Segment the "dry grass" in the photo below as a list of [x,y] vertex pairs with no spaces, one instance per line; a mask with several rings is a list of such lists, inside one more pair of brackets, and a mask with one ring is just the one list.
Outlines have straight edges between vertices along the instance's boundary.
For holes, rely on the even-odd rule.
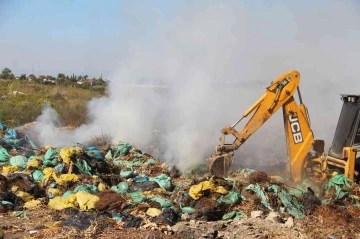
[[[91,98],[97,98],[105,95],[105,88],[87,89],[65,86],[44,85],[23,81],[0,81],[0,105],[1,111],[0,118],[0,122],[2,122],[10,127],[14,127],[22,125],[26,123],[33,122],[41,113],[42,106],[44,103],[48,103],[54,107],[59,114],[62,122],[66,126],[71,126],[76,127],[87,121],[86,106]],[[13,95],[14,90],[24,93],[24,94]]]

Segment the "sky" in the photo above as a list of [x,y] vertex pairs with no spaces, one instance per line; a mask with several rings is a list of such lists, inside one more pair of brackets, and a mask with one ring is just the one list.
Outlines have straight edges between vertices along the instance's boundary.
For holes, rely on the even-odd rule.
[[[132,7],[130,1],[109,0],[105,1],[81,0],[50,1],[46,0],[0,0],[0,68],[9,67],[16,74],[26,73],[43,74],[51,74],[55,75],[60,72],[67,74],[86,74],[90,76],[99,76],[101,72],[106,76],[112,72],[116,66],[122,53],[119,46],[129,39],[129,29],[137,25],[137,21],[145,16],[137,16],[136,12],[131,12]],[[154,14],[150,24],[154,24],[157,18],[171,17],[171,13],[176,4],[169,5],[169,1],[160,0],[152,2],[143,1],[143,7],[147,9],[145,14]],[[142,31],[140,35],[145,36],[146,32]],[[139,34],[132,31],[132,34]],[[151,25],[148,30],[151,30]]]

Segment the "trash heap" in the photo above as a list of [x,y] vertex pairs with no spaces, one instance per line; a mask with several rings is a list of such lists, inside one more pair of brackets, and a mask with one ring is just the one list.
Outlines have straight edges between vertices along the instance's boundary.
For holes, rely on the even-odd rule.
[[7,128],[0,123],[1,134],[0,161],[0,213],[10,213],[18,217],[24,216],[27,210],[45,208],[57,211],[76,211],[73,216],[86,218],[90,223],[80,222],[77,227],[84,229],[89,226],[91,221],[101,217],[109,218],[117,223],[122,223],[123,227],[145,228],[149,225],[170,227],[181,221],[187,220],[215,221],[256,217],[256,211],[267,213],[276,212],[286,218],[302,219],[318,206],[341,200],[350,204],[358,204],[359,198],[351,193],[352,186],[343,175],[334,175],[325,187],[323,195],[317,194],[308,187],[305,182],[296,189],[290,188],[277,178],[271,177],[264,173],[248,169],[232,172],[229,177],[224,179],[205,174],[181,175],[175,166],[160,161],[125,142],[100,147],[77,145],[71,147],[57,148],[49,146],[38,148],[28,137],[17,134],[16,130]]

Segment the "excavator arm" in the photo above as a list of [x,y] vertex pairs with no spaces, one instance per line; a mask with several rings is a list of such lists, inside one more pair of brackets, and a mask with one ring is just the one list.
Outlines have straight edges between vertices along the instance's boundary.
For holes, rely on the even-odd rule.
[[[300,78],[300,73],[296,71],[289,71],[278,78],[274,81],[266,88],[266,92],[248,109],[238,121],[231,126],[225,127],[222,131],[221,144],[215,148],[215,152],[208,160],[208,168],[211,173],[219,177],[226,177],[235,151],[271,117],[276,113],[278,109],[282,107],[287,147],[287,153],[290,166],[290,172],[295,182],[303,178],[307,155],[313,146],[314,140],[313,134],[310,127],[310,120],[305,106],[302,102],[299,86]],[[242,130],[238,132],[235,127],[239,122],[250,115],[252,112],[252,115]],[[225,144],[225,136],[232,135],[236,138],[232,144]],[[300,105],[294,99],[294,94],[298,90]]]

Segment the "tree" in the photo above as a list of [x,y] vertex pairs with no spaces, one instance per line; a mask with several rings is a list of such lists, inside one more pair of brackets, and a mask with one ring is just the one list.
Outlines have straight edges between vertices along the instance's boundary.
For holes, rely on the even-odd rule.
[[59,73],[57,77],[58,80],[65,80],[66,77],[65,74],[61,73]]
[[14,75],[10,69],[6,67],[2,70],[2,71],[0,75],[0,79],[14,79]]
[[36,76],[34,74],[30,74],[28,77],[29,80],[35,81],[36,80]]
[[21,80],[26,80],[26,74],[21,74],[20,79]]

